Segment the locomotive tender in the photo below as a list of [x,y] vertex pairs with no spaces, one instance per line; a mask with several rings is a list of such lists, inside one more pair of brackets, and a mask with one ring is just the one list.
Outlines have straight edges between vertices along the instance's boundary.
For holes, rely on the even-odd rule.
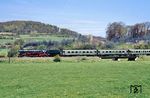
[[128,60],[134,60],[141,55],[150,55],[150,49],[136,49],[120,50],[98,50],[94,49],[96,50],[19,50],[19,55],[17,56],[22,57],[52,57],[56,55],[65,56],[97,56],[103,59],[106,59],[111,58],[115,60],[118,60],[118,58],[128,58]]

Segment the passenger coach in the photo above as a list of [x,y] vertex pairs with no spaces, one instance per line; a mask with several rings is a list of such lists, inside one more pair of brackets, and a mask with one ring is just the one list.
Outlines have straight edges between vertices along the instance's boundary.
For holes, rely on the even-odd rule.
[[65,56],[97,56],[97,50],[63,50],[63,51],[62,55]]

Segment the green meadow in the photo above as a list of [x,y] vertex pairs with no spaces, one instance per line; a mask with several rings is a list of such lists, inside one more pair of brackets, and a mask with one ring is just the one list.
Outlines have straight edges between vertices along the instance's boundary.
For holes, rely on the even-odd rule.
[[0,44],[3,45],[7,44],[8,43],[12,43],[16,41],[14,40],[21,39],[25,41],[23,42],[33,42],[37,41],[35,42],[40,41],[51,41],[49,40],[54,41],[61,41],[65,39],[69,39],[67,40],[72,39],[74,38],[72,37],[66,37],[54,35],[41,35],[37,36],[23,35],[19,35],[19,37],[15,36],[8,36],[10,37],[5,36],[3,36],[8,38],[5,39],[1,38],[0,40]]
[[[11,60],[11,63],[2,60],[0,63],[0,98],[149,98],[150,96],[150,61],[125,61],[97,60],[99,61],[93,60],[81,61],[75,60],[77,61],[70,61],[64,60],[61,62],[55,63],[57,62],[52,62],[52,59],[48,60],[40,59],[41,61],[35,59],[29,60],[25,59],[23,60]],[[142,93],[135,94],[130,92],[130,85],[142,85]]]

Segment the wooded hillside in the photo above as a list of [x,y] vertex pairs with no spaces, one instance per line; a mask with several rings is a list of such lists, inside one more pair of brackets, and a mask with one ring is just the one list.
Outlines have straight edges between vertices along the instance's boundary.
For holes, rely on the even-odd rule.
[[8,22],[0,22],[0,32],[9,32],[19,34],[26,34],[37,33],[41,33],[45,34],[43,33],[49,34],[56,35],[60,34],[58,35],[65,35],[75,37],[79,36],[80,34],[74,31],[68,29],[62,28],[60,28],[56,26],[48,24],[40,23],[42,22],[28,21],[10,21]]

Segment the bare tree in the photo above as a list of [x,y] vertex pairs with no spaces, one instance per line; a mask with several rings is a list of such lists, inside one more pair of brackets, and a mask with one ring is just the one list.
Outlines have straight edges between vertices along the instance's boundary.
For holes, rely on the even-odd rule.
[[124,23],[122,22],[113,22],[115,23],[110,23],[107,28],[106,35],[107,35],[107,39],[110,41],[118,40],[124,36],[127,32],[127,29]]

